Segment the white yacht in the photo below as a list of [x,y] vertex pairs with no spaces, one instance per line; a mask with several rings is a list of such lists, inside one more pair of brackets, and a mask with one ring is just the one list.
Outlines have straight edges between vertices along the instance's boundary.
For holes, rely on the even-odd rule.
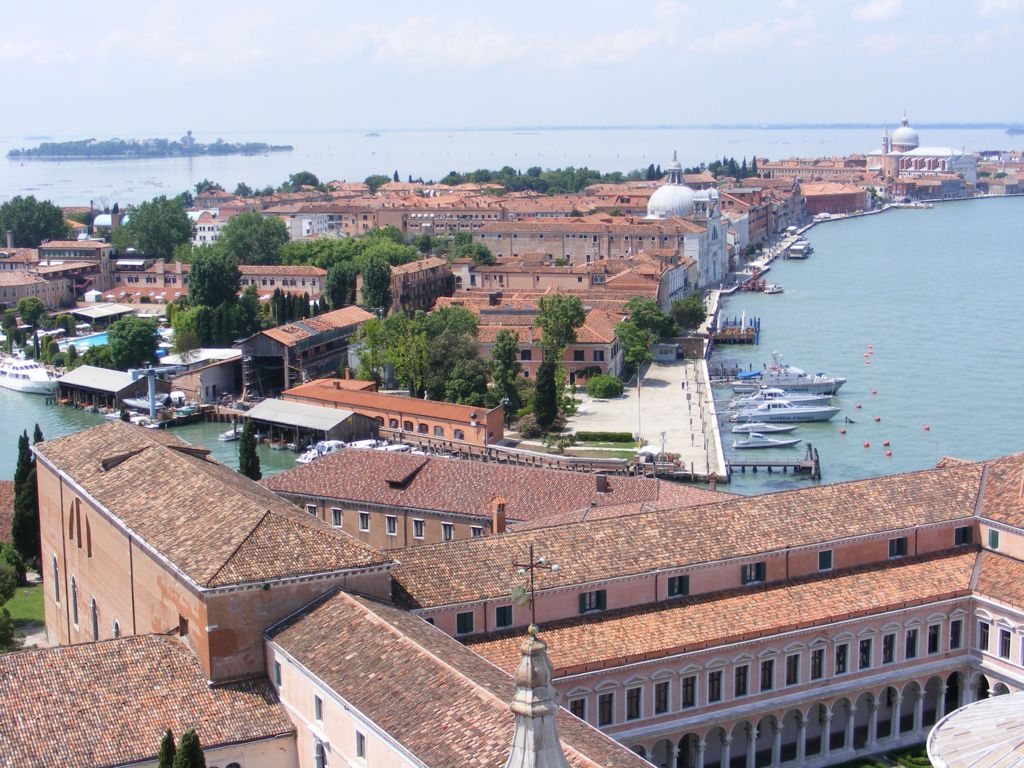
[[324,456],[332,454],[345,448],[347,444],[343,441],[339,440],[324,440],[317,443],[306,451],[296,458],[296,462],[302,464],[308,464]]
[[788,392],[780,388],[763,387],[752,395],[737,397],[732,401],[731,406],[735,408],[752,408],[763,402],[776,401],[786,401],[796,405],[829,405],[832,399],[832,394],[817,394]]
[[14,357],[4,357],[0,363],[0,386],[21,392],[43,394],[51,394],[57,389],[57,378],[43,366],[33,360],[21,359]]
[[731,417],[730,421],[741,422],[758,421],[768,423],[785,423],[827,421],[834,417],[841,409],[837,407],[818,405],[795,405],[786,401],[770,401],[764,402],[753,408],[740,411]]

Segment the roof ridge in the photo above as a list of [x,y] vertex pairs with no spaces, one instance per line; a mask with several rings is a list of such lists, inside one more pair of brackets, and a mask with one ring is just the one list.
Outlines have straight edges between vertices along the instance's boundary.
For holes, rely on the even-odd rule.
[[224,560],[214,573],[209,576],[202,586],[211,586],[219,575],[232,561],[245,543],[249,541],[257,530],[271,513],[269,507],[256,523],[249,530],[234,549]]

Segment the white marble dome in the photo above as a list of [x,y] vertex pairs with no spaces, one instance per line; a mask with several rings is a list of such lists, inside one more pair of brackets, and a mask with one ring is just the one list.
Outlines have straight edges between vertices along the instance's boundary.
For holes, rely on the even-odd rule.
[[917,132],[910,126],[906,117],[904,116],[901,122],[901,126],[893,132],[891,140],[891,146],[903,149],[913,149],[919,147],[919,137]]
[[693,214],[695,193],[693,189],[685,185],[670,182],[663,185],[652,194],[649,200],[647,208],[647,218],[656,219],[663,219],[675,217],[685,217]]

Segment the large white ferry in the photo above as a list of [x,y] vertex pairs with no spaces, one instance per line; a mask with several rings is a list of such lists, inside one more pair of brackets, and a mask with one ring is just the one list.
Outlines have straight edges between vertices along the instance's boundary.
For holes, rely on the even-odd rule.
[[0,386],[22,392],[44,394],[51,394],[57,389],[57,378],[44,367],[35,361],[13,357],[4,357],[0,362]]

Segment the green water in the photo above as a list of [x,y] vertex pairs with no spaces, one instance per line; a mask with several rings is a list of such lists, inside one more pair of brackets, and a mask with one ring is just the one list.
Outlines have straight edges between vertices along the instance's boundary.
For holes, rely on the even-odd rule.
[[[0,478],[12,478],[17,458],[17,438],[24,429],[31,435],[35,424],[39,424],[46,439],[51,439],[103,423],[103,416],[89,413],[70,407],[47,405],[44,397],[0,389]],[[214,422],[204,423],[200,422],[176,428],[172,432],[187,442],[209,449],[213,458],[235,469],[238,465],[238,442],[220,442],[216,437],[231,425]],[[295,454],[289,451],[275,451],[262,444],[258,449],[264,477],[295,466]]]
[[[930,468],[944,455],[978,460],[1024,450],[1020,419],[1024,411],[1024,362],[1021,319],[1024,310],[1017,268],[1024,240],[1024,198],[1011,198],[942,203],[929,210],[902,210],[816,226],[806,234],[815,250],[807,261],[775,261],[766,279],[784,285],[783,295],[735,294],[724,301],[724,315],[754,315],[763,319],[760,347],[719,347],[713,361],[760,367],[778,349],[789,363],[810,372],[822,371],[849,378],[835,402],[844,409],[831,423],[800,426],[794,435],[814,444],[821,455],[824,483]],[[737,475],[730,490],[746,493],[808,484],[807,479]],[[734,438],[725,427],[722,438],[728,447]],[[874,353],[866,366],[864,354],[871,343]],[[883,440],[889,440],[892,456],[886,458]],[[857,423],[843,424],[844,415]],[[787,449],[799,456],[803,448]]]

